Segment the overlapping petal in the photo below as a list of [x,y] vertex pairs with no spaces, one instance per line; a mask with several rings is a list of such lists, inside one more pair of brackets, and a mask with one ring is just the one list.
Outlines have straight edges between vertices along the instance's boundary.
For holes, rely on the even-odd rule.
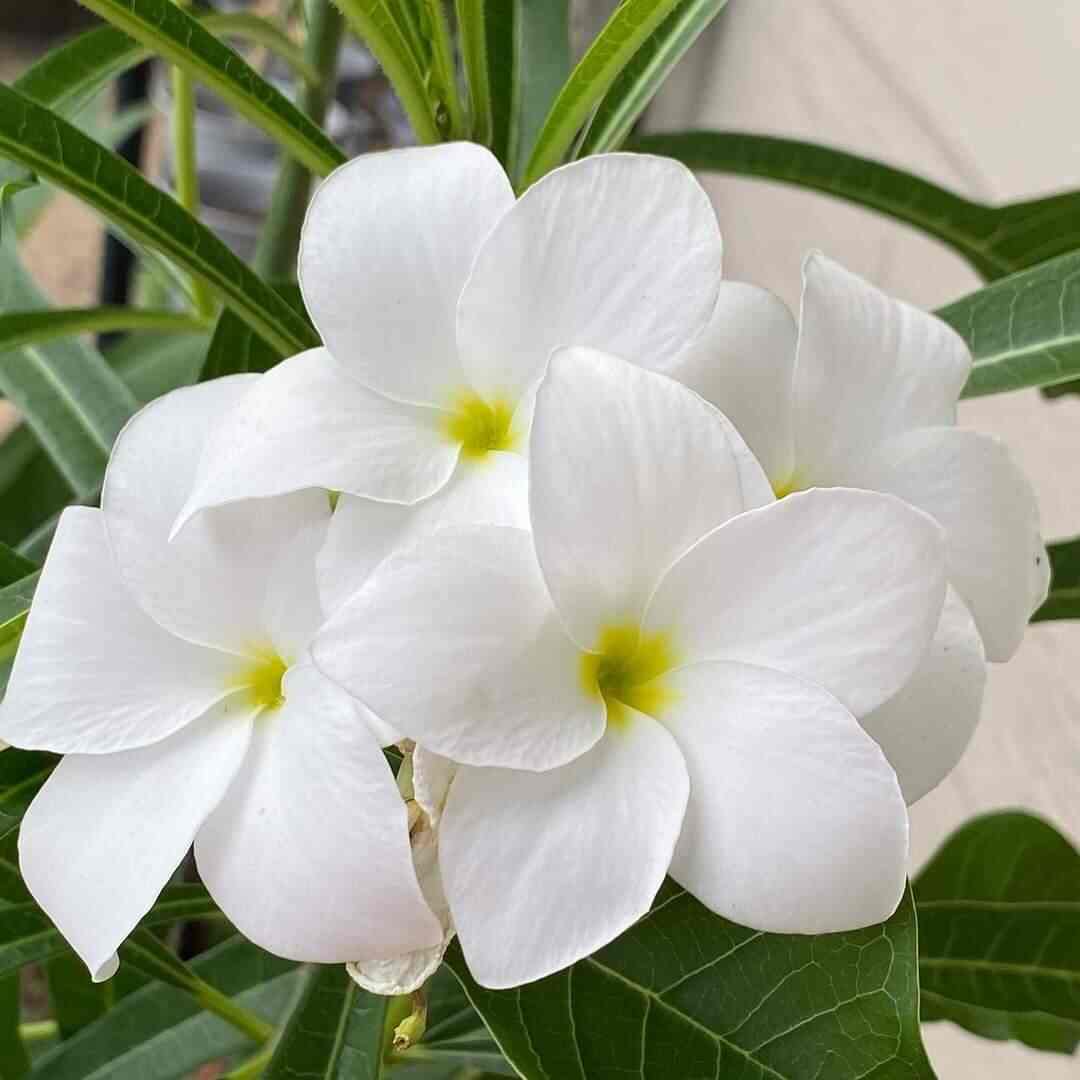
[[423,900],[411,858],[405,807],[383,754],[352,701],[310,666],[290,669],[284,683],[285,703],[259,717],[249,754],[227,795],[200,830],[194,847],[201,878],[232,922],[253,942],[278,955],[297,960],[328,963],[390,956],[439,943],[443,931]]
[[401,149],[359,156],[333,173],[315,192],[305,223],[299,259],[299,275],[306,305],[329,351],[354,376],[368,386],[400,401],[441,406],[467,382],[458,359],[455,331],[457,301],[481,241],[515,200],[510,183],[493,154],[476,144],[456,143],[433,147]]
[[771,292],[742,282],[722,281],[711,322],[701,336],[679,356],[666,373],[684,383],[722,411],[732,421],[775,486],[781,486],[793,473],[792,404],[797,328],[789,308]]
[[905,887],[908,830],[906,810],[896,777],[881,751],[846,708],[820,687],[778,672],[743,664],[705,663],[684,668],[670,676],[675,694],[663,718],[686,758],[692,795],[670,873],[717,914],[759,930],[781,933],[829,933],[883,922],[894,912]]
[[986,678],[986,664],[982,642],[971,616],[955,591],[950,587],[938,628],[929,652],[910,680],[899,692],[868,715],[859,718],[864,729],[878,742],[897,775],[906,802],[910,805],[935,788],[957,765],[978,724]]
[[152,402],[133,417],[118,437],[105,477],[102,502],[108,534],[120,575],[141,607],[161,626],[192,642],[244,654],[261,643],[263,602],[268,579],[281,552],[290,546],[298,532],[330,513],[325,491],[305,491],[275,499],[241,502],[196,516],[170,541],[177,516],[189,496],[207,435],[259,377],[239,375],[176,390]]
[[715,214],[706,194],[686,167],[669,159],[642,155],[612,154],[588,158],[553,171],[529,189],[499,221],[479,251],[461,297],[457,323],[462,362],[470,383],[483,394],[517,400],[528,385],[540,378],[551,352],[559,346],[584,345],[652,365],[663,365],[689,343],[706,324],[714,306],[721,267],[721,241]]
[[441,754],[463,763],[526,769],[549,769],[573,759],[597,742],[606,724],[603,702],[581,681],[579,652],[563,630],[542,579],[528,531],[482,526],[441,530],[385,560],[356,595],[331,618],[315,640],[312,653],[319,668],[375,711],[385,723]]
[[438,494],[412,507],[342,496],[331,520],[326,543],[318,558],[318,576],[323,605],[327,612],[334,611],[361,587],[375,567],[391,552],[443,527],[477,524],[503,525],[524,529],[529,528],[527,463],[520,454],[494,451],[481,459],[463,461],[445,487]]
[[593,350],[569,349],[556,353],[538,393],[530,447],[530,507],[537,554],[554,601],[571,635],[583,649],[593,648],[604,625],[639,621],[647,600],[667,567],[709,531],[748,508],[773,499],[769,483],[733,428],[714,407],[673,380]]
[[440,827],[440,861],[446,893],[470,971],[481,985],[497,989],[533,981],[578,961],[614,939],[647,911],[667,872],[686,809],[689,787],[686,765],[671,735],[651,718],[627,710],[625,726],[613,727],[590,751],[563,768],[538,774],[496,769],[462,769],[454,779]]
[[330,489],[398,503],[413,503],[439,490],[452,474],[460,451],[445,433],[446,414],[435,409],[398,403],[364,387],[325,349],[314,349],[286,360],[252,382],[233,407],[220,416],[211,428],[191,490],[176,523],[178,529],[200,510],[249,498],[274,496],[311,488]]
[[60,519],[15,661],[0,713],[0,735],[16,746],[66,753],[99,754],[132,749],[160,741],[198,718],[227,696],[236,658],[180,640],[159,626],[137,606],[119,577],[106,537],[103,516],[99,510],[78,507],[66,509]]
[[926,653],[937,626],[946,593],[943,532],[929,516],[886,494],[831,488],[794,494],[768,507],[748,512],[713,531],[670,568],[650,603],[645,622],[650,631],[670,634],[678,657],[684,665],[703,660],[729,660],[771,668],[823,686],[856,715],[864,715],[892,696],[907,682]]
[[806,258],[794,388],[794,430],[797,478],[801,486],[843,483],[849,465],[888,438],[916,428],[953,424],[957,399],[970,371],[971,357],[962,339],[941,320],[889,296],[817,252]]
[[223,705],[188,727],[149,747],[101,756],[69,755],[60,763],[24,816],[19,837],[20,869],[32,894],[97,978],[107,978],[115,969],[114,952],[152,905],[189,848],[198,829],[219,802],[240,767],[251,739],[253,710],[238,708],[235,703]]
[[1003,444],[989,436],[953,428],[928,428],[903,435],[881,446],[876,454],[851,463],[848,470],[855,483],[893,493],[932,515],[945,529],[949,579],[973,615],[991,661],[1007,661],[1018,648],[1030,615],[1045,599],[1049,584],[1049,561],[1040,534],[1037,502],[1030,484]]

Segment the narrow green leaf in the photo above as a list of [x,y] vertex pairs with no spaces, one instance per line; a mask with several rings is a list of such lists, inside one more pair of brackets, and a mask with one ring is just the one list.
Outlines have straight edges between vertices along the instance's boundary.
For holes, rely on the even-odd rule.
[[40,573],[36,571],[31,574],[0,589],[0,658],[13,655],[15,646],[24,626]]
[[264,47],[284,60],[306,83],[313,84],[320,81],[320,72],[305,59],[303,50],[272,20],[254,13],[238,12],[200,14],[195,15],[204,27],[221,37],[235,37]]
[[[219,318],[205,358],[200,381],[238,373],[265,372],[285,357],[283,353],[265,341],[233,313],[226,309]],[[299,287],[294,283],[280,283],[272,287],[306,321],[307,317]]]
[[769,935],[741,927],[715,916],[670,881],[662,890],[651,912],[617,941],[565,971],[514,991],[487,991],[472,981],[459,948],[450,949],[448,962],[510,1061],[527,1080],[592,1080],[600,1076],[682,1077],[753,1077],[765,1080],[846,1080],[859,1075],[881,1080],[927,1080],[934,1076],[921,1042],[918,1019],[917,933],[910,892],[887,924],[849,933],[818,936]]
[[352,981],[342,965],[319,967],[280,1037],[275,1053],[264,1075],[265,1080],[374,1080],[383,1076],[383,1038],[389,999],[364,992]]
[[287,354],[319,343],[307,324],[219,240],[187,213],[175,201],[148,182],[133,166],[93,141],[56,114],[27,99],[9,87],[0,85],[0,153],[17,161],[85,201],[139,241],[164,254],[189,273],[199,275],[219,291],[230,306],[265,339]]
[[88,970],[74,953],[66,953],[51,958],[46,965],[46,969],[53,1017],[58,1023],[61,1039],[67,1039],[97,1020],[107,1012],[111,1003],[112,989],[110,983],[94,983],[91,979]]
[[1080,252],[1075,252],[998,280],[940,310],[937,314],[962,334],[976,361],[963,396],[974,397],[1035,386],[1047,386],[1073,379],[1080,375]]
[[6,842],[14,835],[28,806],[59,760],[55,755],[37,751],[29,751],[10,748],[0,753],[0,842]]
[[658,29],[645,40],[600,102],[578,154],[579,157],[616,150],[630,134],[635,124],[674,67],[725,6],[728,0],[680,0]]
[[1059,619],[1080,618],[1080,537],[1048,544],[1051,569],[1051,586],[1047,599],[1032,617],[1032,622]]
[[18,582],[34,573],[37,569],[36,564],[26,558],[4,543],[0,543],[0,588],[5,588]]
[[159,56],[169,61],[203,83],[315,173],[325,176],[346,159],[340,149],[289,100],[261,76],[237,53],[172,0],[79,0],[82,4]]
[[489,67],[489,38],[495,40],[496,33],[501,37],[503,51],[509,54],[506,62],[513,65],[514,41],[514,26],[519,6],[517,0],[501,4],[494,20],[497,29],[489,30],[487,23],[492,10],[489,0],[458,0],[456,5],[459,42],[469,98],[469,107],[473,140],[489,147],[493,145],[493,111],[494,103]]
[[196,317],[173,311],[104,306],[95,308],[53,309],[34,311],[0,311],[0,350],[5,351],[79,334],[137,330],[188,331],[206,329],[205,324]]
[[1024,812],[997,812],[971,821],[950,837],[914,882],[920,928],[919,967],[923,987],[929,996],[926,1017],[948,1018],[988,1037],[1020,1039],[1041,1049],[1071,1050],[1080,1031],[1080,853],[1048,823]]
[[[107,361],[124,381],[140,403],[146,403],[178,387],[192,384],[198,379],[211,338],[208,333],[167,335],[134,333],[129,335],[108,350],[105,355]],[[243,326],[236,316],[231,317]]]
[[443,138],[432,101],[429,96],[410,42],[399,21],[403,5],[395,5],[386,0],[335,0],[352,29],[366,44],[379,63],[398,96],[419,140],[424,143],[437,143]]
[[[201,1010],[196,1000],[166,983],[154,982],[119,1000],[109,1013],[42,1057],[36,1064],[35,1080],[181,1080],[206,1062],[252,1051],[256,1044],[220,1018]],[[197,978],[218,988],[239,1007],[272,1024],[280,1020],[294,998],[302,976],[293,963],[273,957],[237,936],[193,960],[190,966]]]
[[524,172],[522,187],[526,188],[564,160],[574,140],[594,109],[607,93],[641,46],[675,8],[679,0],[624,0],[614,12],[571,74],[552,106],[537,139]]
[[0,1076],[5,1080],[20,1080],[30,1072],[31,1062],[19,1030],[21,1015],[21,988],[18,973],[13,973],[0,978]]
[[993,280],[1080,247],[1080,192],[1072,192],[996,207],[974,202],[912,174],[880,162],[821,145],[789,139],[739,132],[692,131],[633,138],[626,149],[672,156],[698,171],[713,171],[777,181],[827,194],[888,216],[932,236],[964,257],[982,277]]

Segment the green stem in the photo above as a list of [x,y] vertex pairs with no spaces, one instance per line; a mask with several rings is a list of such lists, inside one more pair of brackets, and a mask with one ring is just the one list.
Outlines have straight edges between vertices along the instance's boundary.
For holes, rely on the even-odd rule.
[[[294,277],[301,231],[310,195],[311,172],[293,157],[284,157],[254,260],[255,270],[266,279],[273,281]],[[336,84],[338,58],[345,22],[339,11],[327,0],[313,0],[309,5],[309,20],[304,52],[306,62],[320,73],[319,81],[305,84],[300,88],[297,104],[315,124],[322,124]]]
[[[428,19],[431,28],[433,61],[443,95],[448,115],[448,128],[443,138],[462,138],[465,134],[465,123],[462,103],[458,88],[452,40],[444,6],[444,0],[426,0]],[[440,120],[437,114],[436,123]]]
[[[189,75],[178,67],[172,68],[172,124],[174,181],[176,198],[180,204],[194,216],[198,217],[201,202],[200,198],[196,144],[196,104],[194,87]],[[212,295],[202,279],[195,276],[191,277],[191,292],[199,315],[208,318],[213,315],[215,306]],[[174,0],[178,7],[188,7],[188,0]]]
[[272,1060],[274,1048],[271,1046],[267,1046],[232,1070],[222,1076],[220,1080],[256,1080],[266,1069]]
[[19,1035],[24,1042],[32,1042],[43,1041],[59,1036],[59,1026],[56,1020],[43,1020],[41,1021],[23,1023],[19,1025]]
[[246,1035],[260,1045],[268,1043],[275,1033],[274,1027],[253,1013],[236,1004],[233,1000],[208,984],[202,983],[195,992],[196,1000],[207,1010],[213,1013]]

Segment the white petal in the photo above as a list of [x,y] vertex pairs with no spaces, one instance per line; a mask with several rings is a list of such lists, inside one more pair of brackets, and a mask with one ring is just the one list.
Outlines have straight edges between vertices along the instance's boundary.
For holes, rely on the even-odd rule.
[[[772,499],[770,487],[729,423],[713,406],[671,379],[592,350],[570,349],[557,352],[539,389],[530,447],[530,506],[537,553],[554,602],[570,633],[583,649],[593,648],[605,624],[639,621],[643,608],[665,569],[707,532],[762,499]],[[759,489],[748,491],[741,472],[751,466],[759,477]]]
[[430,821],[433,827],[437,827],[448,795],[451,783],[458,770],[458,764],[417,744],[413,756],[413,788],[416,801]]
[[513,191],[500,165],[488,151],[475,144],[457,143],[435,147],[401,149],[359,156],[333,173],[315,192],[304,227],[299,258],[299,273],[306,305],[329,351],[361,382],[392,397],[420,404],[443,404],[466,383],[458,358],[455,331],[456,304],[480,243],[503,213],[513,205]]
[[413,507],[342,496],[332,518],[327,540],[318,560],[320,591],[325,609],[331,613],[360,588],[377,565],[389,554],[440,528],[457,525],[483,524],[502,525],[525,529],[529,528],[527,462],[517,453],[493,452],[478,460],[462,460],[451,479],[439,493]]
[[794,494],[772,505],[740,516],[711,533],[674,565],[659,586],[646,615],[650,630],[670,633],[674,650],[683,664],[704,660],[731,660],[776,669],[823,686],[856,715],[863,715],[889,698],[907,682],[926,653],[937,626],[946,590],[942,532],[932,519],[895,498],[864,491],[829,489]]
[[721,238],[710,201],[689,170],[668,158],[613,153],[589,158],[553,171],[532,187],[497,224],[479,252],[461,298],[458,314],[458,338],[466,374],[481,393],[515,400],[527,386],[539,378],[552,350],[565,345],[591,346],[652,366],[663,366],[704,328],[715,304],[721,265]]
[[539,572],[530,535],[522,530],[484,526],[443,530],[384,560],[357,595],[330,619],[313,644],[314,661],[328,675],[373,709],[387,724],[441,754],[463,763],[546,770],[570,760],[587,750],[602,734],[605,722],[604,702],[581,683],[581,655],[562,629]]
[[325,544],[330,518],[319,516],[298,530],[290,544],[280,550],[270,570],[264,597],[262,623],[266,630],[266,636],[278,655],[288,664],[297,663],[305,654],[312,639],[324,620],[317,582],[316,557]]
[[544,773],[469,768],[461,770],[453,783],[440,829],[440,860],[446,893],[470,971],[479,984],[496,990],[528,983],[566,967],[609,943],[647,911],[667,872],[686,809],[689,788],[686,765],[672,737],[651,718],[628,710],[624,726],[612,727],[597,745],[570,765]]
[[309,666],[291,669],[285,676],[285,704],[260,716],[247,760],[226,797],[198,833],[194,849],[201,877],[228,918],[254,943],[276,955],[307,962],[329,963],[390,956],[440,943],[443,931],[424,901],[412,866],[405,806],[379,746],[349,698]]
[[403,503],[413,503],[439,490],[452,473],[460,450],[442,431],[445,415],[437,410],[393,402],[352,379],[325,349],[315,349],[290,358],[263,375],[211,429],[193,485],[174,532],[199,510],[248,498],[278,495],[310,488],[323,488]]
[[800,486],[846,484],[844,469],[886,439],[914,428],[954,423],[957,399],[970,371],[971,356],[959,335],[938,318],[891,298],[817,252],[806,258],[795,380],[796,479]]
[[676,697],[663,719],[685,755],[692,791],[682,834],[672,865],[672,876],[715,912],[734,921],[766,932],[814,934],[848,930],[885,921],[895,910],[905,887],[908,830],[906,810],[897,780],[880,749],[842,705],[821,688],[777,672],[741,664],[709,663],[686,668],[670,676]]
[[15,746],[65,753],[99,754],[137,748],[162,740],[204,713],[229,693],[236,658],[188,643],[163,630],[140,609],[119,579],[106,536],[103,516],[99,510],[76,507],[63,512],[36,593],[0,711],[0,733]]
[[69,755],[61,762],[33,802],[23,820],[19,837],[20,867],[30,892],[97,978],[108,977],[115,951],[151,906],[190,847],[197,830],[222,797],[241,764],[251,737],[253,711],[224,705],[166,740],[145,748],[101,756]]
[[191,641],[246,654],[266,633],[260,619],[270,570],[300,529],[330,514],[325,491],[307,491],[271,500],[233,504],[199,515],[172,542],[169,538],[179,513],[191,491],[202,450],[209,433],[259,376],[232,376],[174,391],[152,402],[133,417],[118,437],[105,477],[102,506],[120,574],[137,601],[158,624]]
[[790,311],[778,297],[763,289],[742,282],[725,281],[721,284],[716,308],[706,330],[665,372],[687,385],[722,411],[734,424],[776,487],[789,480],[793,469],[792,402],[797,327]]
[[1045,600],[1049,583],[1049,564],[1039,530],[1038,508],[1032,487],[1003,444],[988,436],[950,427],[915,431],[887,443],[874,456],[860,461],[851,471],[855,484],[893,493],[932,515],[945,528],[949,578],[974,616],[990,660],[1005,661],[1017,650],[1030,615]]
[[932,790],[949,774],[961,758],[978,723],[986,679],[986,666],[982,643],[971,616],[955,591],[951,588],[929,653],[908,683],[897,694],[860,721],[864,729],[878,742],[898,777],[906,802],[910,805]]

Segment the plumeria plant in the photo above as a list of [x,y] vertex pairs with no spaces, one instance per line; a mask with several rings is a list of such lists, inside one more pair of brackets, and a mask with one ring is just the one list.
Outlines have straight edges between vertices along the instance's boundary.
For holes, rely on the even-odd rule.
[[[980,718],[988,665],[1011,659],[1031,619],[1080,617],[1080,540],[1043,544],[1032,486],[1001,442],[955,425],[961,397],[1067,384],[1080,374],[1080,192],[1000,208],[975,204],[887,166],[817,146],[742,133],[638,134],[637,122],[670,70],[724,6],[724,0],[622,0],[593,40],[573,41],[568,0],[306,0],[273,18],[169,0],[81,0],[104,21],[0,87],[0,391],[20,421],[0,443],[0,882],[0,1076],[109,1080],[217,1075],[239,1078],[649,1080],[931,1080],[920,1025],[947,1019],[978,1035],[1068,1055],[1080,1044],[1080,853],[1054,826],[1018,809],[969,822],[922,868],[910,867],[908,810],[956,766]],[[919,227],[958,250],[988,283],[934,314],[893,299],[829,258],[829,236],[805,257],[800,311],[755,286],[722,278],[721,225],[692,168],[757,175],[827,192]],[[19,242],[56,188],[95,209],[156,281],[160,305],[53,309],[19,262]],[[281,148],[280,176],[256,255],[249,265],[200,222],[194,85],[205,86]],[[346,158],[323,128],[341,47],[354,34],[375,56],[407,116],[415,144]],[[112,151],[96,103],[119,76],[153,56],[172,80],[172,193]],[[291,95],[247,62],[253,42],[292,67]],[[19,989],[45,976],[48,1009]],[[124,332],[103,351],[87,343],[92,331]]]

